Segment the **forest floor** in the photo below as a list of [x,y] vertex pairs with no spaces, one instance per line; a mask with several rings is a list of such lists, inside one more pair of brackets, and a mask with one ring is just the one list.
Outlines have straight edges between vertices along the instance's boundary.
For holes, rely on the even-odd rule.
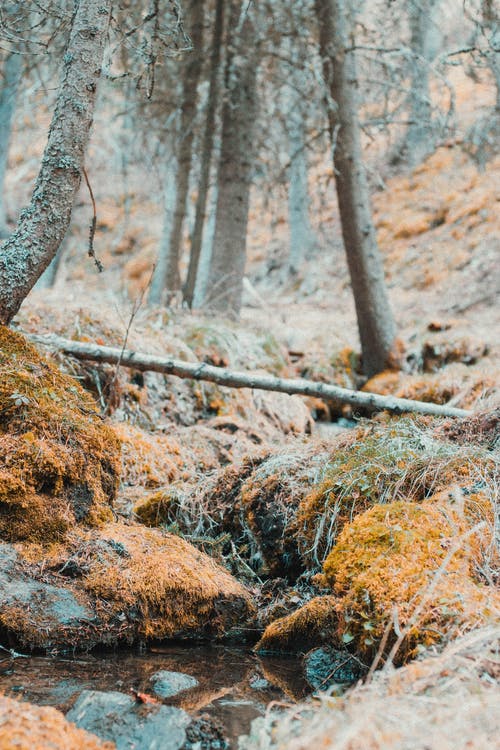
[[[168,722],[171,747],[224,747],[224,736],[251,732],[241,748],[478,748],[494,747],[500,733],[498,544],[500,317],[500,159],[480,171],[457,137],[410,173],[385,175],[374,195],[375,220],[406,363],[401,372],[385,372],[366,383],[361,373],[355,314],[332,192],[312,197],[318,243],[293,278],[286,270],[286,225],[281,210],[255,196],[251,224],[251,249],[243,313],[238,324],[182,310],[150,310],[140,296],[149,279],[160,226],[158,202],[143,193],[137,174],[129,179],[130,212],[104,162],[104,144],[96,139],[90,156],[99,175],[97,250],[107,270],[100,276],[85,258],[86,198],[77,208],[68,252],[54,289],[33,291],[13,326],[24,335],[47,333],[195,361],[311,379],[471,409],[475,416],[462,420],[377,416],[318,400],[218,386],[77,361],[43,347],[49,366],[22,340],[3,333],[0,343],[0,475],[0,645],[7,650],[0,666],[0,749],[10,749],[9,737],[18,737],[19,747],[44,747],[58,735],[61,747],[104,747],[88,730],[120,747],[137,732],[155,737],[158,721]],[[156,643],[146,655],[126,651],[69,658],[68,651]],[[168,694],[156,683],[178,673],[196,680]],[[17,711],[16,694],[33,703],[61,708],[80,729],[42,706]],[[319,165],[313,180],[328,185],[328,171]],[[22,142],[15,144],[13,161],[26,157]],[[13,194],[23,201],[24,184],[13,182]],[[32,651],[60,656],[19,657]],[[222,638],[227,646],[199,646]],[[321,697],[295,704],[319,689]],[[476,86],[480,107],[489,100]],[[37,139],[33,137],[32,162],[36,163]]]

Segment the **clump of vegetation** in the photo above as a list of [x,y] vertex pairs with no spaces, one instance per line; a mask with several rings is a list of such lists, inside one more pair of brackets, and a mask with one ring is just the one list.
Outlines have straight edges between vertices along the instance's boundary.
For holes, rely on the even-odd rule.
[[171,513],[172,506],[175,500],[171,490],[160,490],[147,496],[138,502],[134,507],[133,511],[136,518],[144,525],[150,527],[154,527],[165,526],[172,522]]
[[431,372],[412,374],[399,372],[385,371],[372,378],[364,385],[362,390],[382,395],[391,395],[401,398],[433,403],[444,404],[448,403],[451,399],[462,408],[470,408],[475,406],[479,399],[484,399],[494,392],[496,385],[495,374],[484,367],[468,366],[462,363],[454,363],[438,373]]
[[38,748],[51,748],[51,750],[66,750],[70,748],[74,750],[113,750],[116,746],[111,742],[103,742],[94,735],[77,727],[65,719],[62,713],[51,707],[34,706],[24,701],[19,701],[0,695],[0,728],[1,732],[0,743],[1,750],[9,750],[14,747],[18,750],[38,750]]
[[241,738],[238,745],[244,750],[280,750],[287,747],[296,750],[308,750],[313,747],[329,750],[347,746],[351,750],[401,750],[418,747],[483,749],[496,746],[500,730],[500,715],[498,711],[498,646],[500,631],[499,626],[484,628],[465,635],[447,645],[442,653],[425,654],[423,658],[396,670],[381,670],[370,679],[355,686],[342,698],[322,694],[319,700],[304,702],[285,711],[280,707],[266,712],[266,716],[254,721],[249,737]]
[[311,567],[321,564],[332,548],[344,525],[375,504],[403,500],[422,501],[444,488],[457,484],[463,491],[472,492],[481,489],[491,497],[495,496],[500,470],[498,459],[490,450],[480,445],[460,445],[444,439],[433,430],[431,421],[426,418],[382,418],[370,425],[362,426],[332,453],[324,468],[318,484],[301,502],[297,514],[297,532],[302,540],[301,552]]
[[117,493],[120,470],[120,443],[114,431],[103,422],[91,397],[70,377],[45,360],[21,335],[1,326],[0,334],[0,538],[9,541],[29,540],[47,543],[60,538],[77,522],[91,527],[112,519],[111,505]]

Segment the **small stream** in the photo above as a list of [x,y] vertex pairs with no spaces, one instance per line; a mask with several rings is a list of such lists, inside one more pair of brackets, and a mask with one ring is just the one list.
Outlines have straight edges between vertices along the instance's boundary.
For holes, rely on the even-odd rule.
[[268,704],[273,701],[292,702],[302,699],[310,691],[304,678],[300,659],[280,657],[259,657],[251,652],[219,645],[205,646],[185,644],[153,647],[141,652],[125,651],[67,656],[30,656],[26,658],[0,658],[0,690],[10,697],[16,696],[36,704],[53,706],[66,713],[83,690],[117,691],[131,695],[131,691],[155,695],[151,677],[160,670],[180,672],[196,678],[199,684],[163,702],[184,709],[191,715],[207,714],[222,724],[232,749],[237,747],[237,737],[248,732],[252,720],[264,713]]

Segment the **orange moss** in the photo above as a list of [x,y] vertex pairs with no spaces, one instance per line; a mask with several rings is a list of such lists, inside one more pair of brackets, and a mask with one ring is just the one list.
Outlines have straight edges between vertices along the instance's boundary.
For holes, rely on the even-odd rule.
[[50,707],[42,707],[36,706],[0,695],[0,750],[113,750],[115,744],[111,742],[103,742],[94,735],[76,727],[65,719],[62,713]]
[[[229,573],[210,558],[179,537],[139,526],[126,526],[122,524],[109,524],[98,532],[89,532],[83,541],[90,545],[87,560],[89,569],[83,580],[83,586],[87,592],[107,602],[116,616],[136,609],[140,615],[137,632],[144,638],[164,639],[200,634],[221,636],[232,626],[240,625],[253,609],[249,594]],[[98,540],[111,540],[111,544],[100,544]]]
[[111,428],[104,424],[91,398],[72,378],[61,373],[56,367],[45,360],[23,337],[7,328],[0,326],[0,471],[2,478],[0,493],[0,537],[9,541],[26,540],[48,542],[62,537],[74,523],[97,525],[112,518],[110,506],[116,495],[119,473],[119,441]]
[[172,496],[170,492],[160,490],[139,501],[133,508],[133,512],[136,518],[143,524],[149,527],[156,527],[167,524],[170,520],[169,513],[172,503]]
[[113,426],[122,444],[122,481],[135,487],[157,488],[177,478],[187,463],[185,456],[178,441],[164,433],[156,432],[150,433],[125,421]]
[[[404,660],[413,655],[418,644],[428,645],[489,622],[499,613],[500,595],[491,588],[476,584],[473,579],[471,545],[463,536],[469,527],[464,515],[449,505],[439,505],[429,502],[419,504],[400,501],[385,505],[377,505],[359,516],[341,532],[338,541],[325,562],[324,573],[338,598],[339,629],[345,642],[353,641],[358,653],[369,656],[373,654],[387,627],[397,631],[412,623],[398,658]],[[413,624],[412,619],[418,607],[421,611]]]
[[255,647],[256,652],[273,652],[294,653],[306,651],[310,648],[323,643],[331,643],[337,641],[338,625],[338,616],[336,610],[336,597],[329,595],[316,597],[295,612],[272,622],[265,630],[263,635]]

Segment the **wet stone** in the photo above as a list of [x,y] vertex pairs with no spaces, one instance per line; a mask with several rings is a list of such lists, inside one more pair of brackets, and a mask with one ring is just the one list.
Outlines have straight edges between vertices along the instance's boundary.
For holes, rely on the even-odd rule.
[[150,679],[153,685],[154,692],[161,698],[167,698],[175,696],[180,693],[198,686],[199,684],[198,680],[190,675],[180,672],[161,670],[152,675]]
[[354,683],[365,674],[367,669],[360,661],[346,651],[338,650],[331,647],[323,647],[311,650],[304,656],[304,669],[306,679],[311,688],[325,690],[333,685]]
[[186,730],[191,720],[187,713],[181,709],[162,705],[150,705],[138,704],[128,695],[118,692],[86,691],[81,693],[73,708],[69,711],[66,718],[81,728],[93,733],[102,739],[115,742],[117,750],[180,750],[186,742]]

